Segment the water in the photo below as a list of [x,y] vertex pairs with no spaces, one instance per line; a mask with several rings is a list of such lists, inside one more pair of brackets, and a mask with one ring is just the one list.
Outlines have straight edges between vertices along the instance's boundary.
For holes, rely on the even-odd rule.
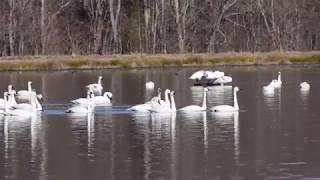
[[[143,84],[150,80],[154,81],[157,87],[174,89],[176,93],[176,102],[178,107],[193,104],[202,104],[202,87],[192,87],[192,81],[187,79],[198,68],[172,69],[161,69],[118,71],[113,70],[95,71],[40,72],[2,72],[0,78],[0,92],[4,92],[10,82],[18,89],[26,89],[27,80],[31,80],[35,89],[43,94],[44,112],[29,119],[18,119],[10,118],[0,119],[0,179],[57,179],[61,180],[110,179],[216,179],[295,179],[320,178],[320,112],[317,104],[320,100],[320,70],[316,67],[221,67],[217,69],[233,77],[233,85],[242,89],[238,94],[240,113],[220,114],[207,112],[201,113],[178,113],[164,115],[154,114],[139,114],[129,113],[124,110],[132,105],[142,103],[154,96],[155,92],[146,91]],[[105,90],[113,92],[113,107],[97,108],[95,114],[83,117],[67,116],[63,111],[68,108],[70,100],[86,96],[84,85],[97,80],[98,75],[102,75]],[[208,107],[224,104],[232,104],[232,86],[214,86],[208,93]],[[276,90],[273,94],[263,93],[262,87],[276,77],[278,71],[282,71],[283,85],[282,90]],[[300,92],[299,83],[306,80],[311,83],[311,91],[306,93]]]

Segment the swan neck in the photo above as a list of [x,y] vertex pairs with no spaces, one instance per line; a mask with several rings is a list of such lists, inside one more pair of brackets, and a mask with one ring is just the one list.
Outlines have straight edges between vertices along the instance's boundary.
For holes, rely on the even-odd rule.
[[279,74],[278,77],[278,82],[281,82],[281,74]]
[[206,94],[207,94],[205,90],[203,93],[203,100],[202,109],[206,110],[207,109],[206,100]]
[[167,105],[168,103],[170,107],[169,94],[168,92],[167,92],[165,92],[165,102]]
[[8,106],[7,97],[7,96],[4,95],[4,109],[7,114],[9,110]]
[[32,90],[31,84],[29,82],[28,87],[28,92],[31,92]]
[[161,92],[158,92],[158,98],[160,102],[161,99]]
[[171,100],[171,109],[174,113],[176,111],[176,107],[174,97],[173,95],[170,96]]
[[238,91],[234,90],[234,108],[239,109],[239,108],[237,97],[237,92]]

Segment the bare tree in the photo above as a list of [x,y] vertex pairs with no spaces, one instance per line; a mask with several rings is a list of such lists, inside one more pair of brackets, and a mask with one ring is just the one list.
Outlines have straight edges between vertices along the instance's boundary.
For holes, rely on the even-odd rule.
[[121,0],[117,0],[117,3],[116,12],[114,12],[114,0],[109,0],[108,3],[109,1],[110,18],[112,27],[113,37],[113,42],[114,42],[117,49],[119,49],[118,38],[119,40],[118,35],[118,28],[119,18],[121,6]]

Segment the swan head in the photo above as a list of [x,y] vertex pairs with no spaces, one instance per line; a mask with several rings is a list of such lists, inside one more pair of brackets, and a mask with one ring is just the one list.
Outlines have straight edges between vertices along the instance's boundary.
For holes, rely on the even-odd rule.
[[203,88],[204,92],[210,91],[207,89],[209,88],[204,87],[206,88]]
[[165,94],[169,94],[170,92],[169,88],[168,90],[167,88],[165,91]]
[[106,92],[105,91],[104,96],[110,99],[111,101],[112,99],[113,94],[110,92]]
[[235,87],[234,90],[236,92],[238,92],[240,89],[237,87]]
[[101,76],[99,76],[98,79],[101,80],[104,78]]
[[32,84],[32,82],[30,81],[28,81],[28,86],[31,86]]
[[173,92],[172,90],[170,93],[171,96],[174,96],[175,94],[174,90]]
[[9,84],[8,87],[8,91],[14,90],[12,89],[14,88],[13,85]]

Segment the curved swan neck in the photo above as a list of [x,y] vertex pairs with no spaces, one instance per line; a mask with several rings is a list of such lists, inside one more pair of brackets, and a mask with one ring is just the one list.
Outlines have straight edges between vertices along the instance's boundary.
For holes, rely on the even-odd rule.
[[204,89],[203,94],[203,102],[202,107],[205,111],[207,109],[206,100],[206,95],[207,93]]
[[237,92],[238,91],[234,90],[234,108],[239,109],[239,108],[237,97]]
[[102,79],[101,75],[98,79],[98,84],[101,85]]

